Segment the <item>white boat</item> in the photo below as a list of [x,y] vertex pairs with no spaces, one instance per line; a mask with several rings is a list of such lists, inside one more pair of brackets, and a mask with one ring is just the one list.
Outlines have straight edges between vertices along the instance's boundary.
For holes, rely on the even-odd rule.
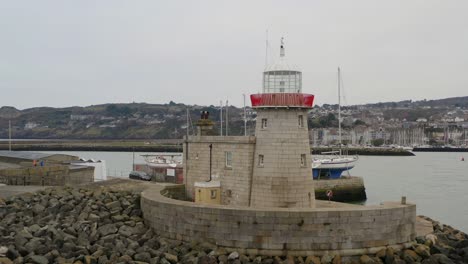
[[183,164],[182,163],[181,161],[176,159],[175,157],[181,155],[141,155],[145,160],[148,166],[150,167],[165,168],[170,167],[174,168]]
[[340,155],[339,151],[323,152],[322,155],[318,155],[314,156],[312,161],[313,175],[314,179],[336,179],[340,178],[343,172],[352,169],[355,165],[358,159],[358,156],[346,156]]
[[341,118],[341,106],[340,83],[341,79],[340,72],[340,68],[338,68],[338,113],[339,135],[339,141],[340,151],[323,152],[324,156],[317,155],[313,158],[312,163],[312,173],[314,179],[337,179],[341,177],[342,172],[347,171],[353,168],[358,160],[357,156],[342,155]]

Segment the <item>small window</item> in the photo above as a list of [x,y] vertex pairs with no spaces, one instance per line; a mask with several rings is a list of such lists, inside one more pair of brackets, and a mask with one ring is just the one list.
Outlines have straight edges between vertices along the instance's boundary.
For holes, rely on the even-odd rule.
[[280,92],[283,93],[284,93],[285,89],[284,88],[280,88]]
[[211,199],[216,199],[217,197],[217,190],[211,190]]
[[264,165],[264,155],[259,155],[258,160],[258,165],[259,167],[263,167]]
[[262,130],[263,129],[267,128],[267,119],[262,119],[261,126]]
[[298,118],[298,123],[299,127],[303,128],[304,126],[304,124],[303,115],[299,115]]
[[231,168],[232,166],[232,152],[225,152],[225,166]]
[[306,154],[301,154],[301,166],[304,167],[307,165],[306,160]]
[[284,86],[285,85],[285,81],[280,81],[280,86]]

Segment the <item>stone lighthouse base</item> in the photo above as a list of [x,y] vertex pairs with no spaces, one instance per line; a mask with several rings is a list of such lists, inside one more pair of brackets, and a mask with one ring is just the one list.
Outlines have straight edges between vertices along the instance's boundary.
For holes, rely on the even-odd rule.
[[403,205],[395,202],[388,202],[375,206],[365,206],[353,205],[324,201],[317,201],[316,208],[260,208],[196,204],[192,202],[168,198],[178,196],[185,191],[183,185],[157,185],[147,189],[142,193],[141,206],[145,220],[159,236],[184,241],[200,241],[213,243],[230,251],[249,254],[278,256],[285,255],[309,255],[338,254],[342,256],[350,256],[366,254],[372,254],[385,247],[404,248],[409,246],[411,241],[415,239],[416,206],[412,204]]

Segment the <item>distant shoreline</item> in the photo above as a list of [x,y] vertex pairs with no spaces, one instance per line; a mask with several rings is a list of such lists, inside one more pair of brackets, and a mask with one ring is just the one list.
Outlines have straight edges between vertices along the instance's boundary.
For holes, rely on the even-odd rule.
[[[92,151],[115,152],[183,152],[183,139],[153,140],[61,140],[57,139],[51,140],[29,139],[12,140],[12,150],[17,151]],[[351,155],[374,156],[414,156],[414,153],[405,150],[399,149],[367,148],[346,148],[343,152]],[[325,152],[337,150],[333,148],[315,147],[311,149],[312,154],[317,155]],[[9,150],[8,141],[0,140],[0,150]]]

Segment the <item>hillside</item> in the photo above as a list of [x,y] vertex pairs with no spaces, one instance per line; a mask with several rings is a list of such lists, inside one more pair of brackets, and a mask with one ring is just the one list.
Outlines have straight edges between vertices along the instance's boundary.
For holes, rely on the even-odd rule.
[[[106,104],[83,107],[69,107],[63,108],[41,107],[19,110],[10,106],[4,106],[0,108],[0,138],[8,138],[8,121],[11,120],[13,137],[17,139],[180,139],[186,134],[187,120],[187,108],[191,119],[189,132],[193,132],[194,122],[199,119],[199,111],[209,111],[211,119],[216,122],[215,130],[219,129],[220,107],[177,104],[171,101],[167,104],[132,103],[128,104]],[[349,111],[349,122],[344,122],[344,126],[367,125],[378,124],[385,120],[415,121],[419,118],[435,121],[468,109],[468,96],[433,100],[386,102],[343,107],[345,117]],[[337,127],[336,109],[337,105],[324,104],[316,107],[310,114],[309,127]],[[244,128],[243,115],[243,109],[229,106],[229,135],[243,135]],[[255,113],[248,111],[248,133],[253,135]]]

